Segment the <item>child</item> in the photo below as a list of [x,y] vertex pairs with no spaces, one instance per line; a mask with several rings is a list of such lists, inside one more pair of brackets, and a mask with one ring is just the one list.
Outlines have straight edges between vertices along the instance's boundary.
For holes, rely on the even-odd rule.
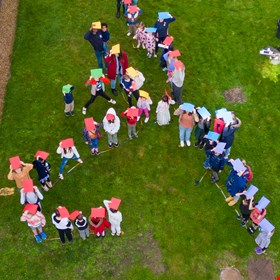
[[237,216],[237,220],[241,220],[242,221],[241,225],[242,227],[246,227],[246,225],[249,219],[251,213],[254,208],[253,205],[254,197],[252,196],[250,197],[246,196],[246,191],[244,191],[240,193],[235,194],[237,195],[235,196],[240,196],[241,198],[240,206],[239,207],[241,214],[241,216]]
[[74,100],[72,92],[74,90],[74,86],[69,84],[62,86],[62,92],[65,104],[65,108],[64,111],[66,116],[74,116]]
[[148,93],[142,90],[139,90],[139,94],[140,96],[137,102],[137,106],[139,109],[138,117],[137,121],[139,121],[140,118],[143,112],[144,112],[146,117],[144,121],[146,123],[148,122],[149,118],[150,105],[152,104],[152,101]]
[[133,106],[134,107],[129,108],[125,111],[121,113],[121,116],[126,117],[127,121],[128,131],[128,136],[131,141],[132,139],[132,133],[134,134],[135,138],[138,138],[138,135],[136,131],[136,126],[138,113],[138,109]]
[[62,246],[63,245],[66,243],[65,236],[65,234],[67,238],[70,244],[71,242],[72,244],[73,238],[71,231],[73,230],[73,226],[69,219],[69,214],[68,210],[64,207],[63,206],[59,206],[52,215],[52,222],[58,231],[61,242]]
[[105,216],[105,212],[106,212],[105,208],[100,207],[98,208],[92,208],[91,211],[91,215],[88,220],[90,225],[90,230],[94,230],[93,231],[97,238],[102,237],[104,238],[106,234],[106,228],[108,228],[108,230],[111,226],[110,222],[107,221]]
[[64,179],[63,172],[65,166],[70,159],[73,159],[79,162],[79,163],[83,163],[83,162],[80,158],[80,156],[75,146],[74,145],[74,140],[71,138],[70,138],[62,140],[59,144],[59,146],[57,149],[57,153],[60,154],[61,154],[62,161],[60,165],[59,172],[59,177],[62,181]]
[[117,134],[120,128],[120,120],[115,111],[114,108],[109,108],[103,120],[103,127],[105,131],[108,135],[108,147],[111,148],[112,148],[113,143],[116,148],[119,147]]
[[91,71],[91,75],[89,79],[86,83],[85,85],[91,85],[91,97],[82,109],[82,114],[86,115],[87,109],[95,100],[98,96],[101,96],[109,102],[109,103],[116,104],[116,101],[107,96],[105,92],[105,88],[104,83],[109,84],[110,84],[110,80],[104,77],[102,73],[102,69],[92,69]]
[[259,234],[256,238],[255,241],[258,246],[254,248],[257,255],[261,254],[265,253],[265,252],[269,245],[271,241],[271,237],[273,236],[275,229],[274,225],[272,225],[265,217],[260,223],[259,225],[261,229],[260,233]]
[[33,165],[31,164],[25,163],[21,161],[19,156],[16,156],[9,159],[10,165],[10,171],[8,175],[8,180],[15,180],[16,184],[17,187],[19,191],[23,187],[22,185],[22,181],[26,179],[30,179],[30,177],[29,172],[33,169]]
[[79,211],[77,210],[70,214],[69,218],[74,221],[75,226],[77,227],[81,238],[83,239],[81,240],[86,240],[87,237],[89,237],[89,228],[86,217],[85,217],[81,211]]
[[138,22],[138,20],[141,14],[142,14],[142,10],[136,5],[132,6],[133,5],[129,6],[128,7],[125,13],[125,17],[127,18],[127,24],[129,27],[129,29],[127,33],[127,36],[130,36],[132,33],[133,32],[135,36],[136,32],[136,26]]
[[136,35],[132,38],[137,39],[138,43],[136,47],[136,48],[140,48],[141,44],[143,49],[147,48],[145,46],[146,39],[145,26],[146,25],[142,22],[141,21],[136,31]]
[[156,57],[155,51],[156,45],[154,33],[157,30],[154,28],[146,28],[145,30],[146,34],[145,39],[145,47],[147,50],[147,57],[150,58],[151,58],[154,53],[154,57]]
[[170,104],[175,104],[175,102],[170,98],[166,95],[165,94],[160,102],[159,100],[156,111],[157,117],[157,121],[158,125],[167,125],[169,124],[171,119],[169,110]]
[[121,202],[121,200],[116,198],[112,198],[111,201],[105,200],[103,202],[107,210],[108,216],[109,221],[111,225],[111,234],[113,237],[116,233],[117,237],[121,235],[121,227],[120,225],[122,221],[122,215],[120,211],[118,211],[119,206]]
[[38,179],[40,182],[44,190],[47,191],[51,188],[52,188],[52,183],[50,180],[50,171],[51,167],[49,163],[46,160],[49,155],[49,153],[42,151],[37,151],[35,155],[36,160],[33,161],[33,168],[36,169],[36,170],[38,174]]
[[134,79],[130,78],[126,73],[121,80],[121,83],[123,87],[123,89],[127,96],[128,104],[129,102],[129,107],[132,107],[133,106],[132,102],[132,98],[131,98],[133,90],[133,80]]
[[39,243],[46,239],[47,237],[45,233],[42,228],[45,226],[46,222],[45,218],[43,214],[37,210],[38,206],[39,205],[33,204],[26,204],[23,210],[23,215],[21,216],[20,221],[26,221],[28,225],[31,229],[37,242]]
[[38,211],[41,211],[42,207],[41,206],[40,200],[43,200],[43,196],[40,192],[38,188],[38,187],[33,185],[33,180],[31,179],[26,179],[28,180],[23,180],[23,187],[20,192],[21,192],[20,202],[22,205],[27,204],[36,204],[38,207]]
[[108,24],[104,22],[102,22],[101,25],[101,31],[103,43],[104,52],[107,52],[108,50],[108,45],[110,38],[110,32],[108,30]]
[[205,135],[202,141],[201,147],[205,149],[206,158],[204,162],[204,166],[202,166],[206,169],[208,169],[211,167],[209,161],[211,150],[215,148],[217,145],[217,140],[220,136],[220,134],[210,131],[209,131],[207,135]]
[[138,102],[139,96],[139,89],[143,86],[145,79],[144,75],[136,68],[135,69],[132,67],[130,67],[126,69],[126,74],[132,79],[132,83],[131,88],[132,94]]
[[98,146],[100,135],[101,137],[99,130],[101,126],[99,123],[95,122],[93,118],[91,117],[92,118],[88,118],[84,119],[85,125],[82,132],[85,143],[86,144],[90,146],[92,156],[93,155],[99,155],[99,151]]

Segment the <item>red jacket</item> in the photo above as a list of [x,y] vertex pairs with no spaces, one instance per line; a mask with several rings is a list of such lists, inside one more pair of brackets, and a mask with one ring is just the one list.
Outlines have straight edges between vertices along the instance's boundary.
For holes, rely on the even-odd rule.
[[[108,55],[107,57],[106,55],[105,61],[108,65],[107,76],[109,79],[114,80],[116,79],[116,66],[117,68],[116,60],[116,56],[114,55]],[[122,66],[122,73],[120,74],[124,75],[126,72],[127,67],[128,69],[128,58],[126,52],[122,52],[122,57],[120,60],[120,62]]]
[[263,213],[261,213],[262,211],[255,207],[253,211],[251,212],[250,217],[253,222],[254,223],[258,225],[264,218],[267,212],[266,213],[266,209],[264,209]]
[[[109,228],[111,227],[110,221],[109,223],[106,219],[107,218],[103,218],[103,220],[101,224],[97,227],[92,227],[94,226],[90,225],[90,230],[93,230],[95,235],[97,235],[99,233],[101,236],[103,232],[104,232],[106,227]],[[95,224],[96,226],[100,222],[100,218],[91,218],[91,223]]]
[[121,115],[121,116],[126,117],[127,121],[127,124],[131,125],[135,125],[137,122],[137,117],[127,117],[127,113],[126,112],[122,112]]
[[215,118],[214,123],[214,132],[221,134],[222,134],[225,124],[223,120],[218,118]]

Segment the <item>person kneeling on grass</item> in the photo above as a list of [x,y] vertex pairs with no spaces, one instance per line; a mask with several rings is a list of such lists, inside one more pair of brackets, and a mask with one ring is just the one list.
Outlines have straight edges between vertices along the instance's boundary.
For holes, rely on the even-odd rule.
[[106,200],[102,201],[106,208],[107,209],[109,222],[111,223],[111,234],[113,237],[116,233],[117,237],[121,235],[121,227],[120,225],[122,221],[122,215],[120,211],[118,211],[119,206],[121,202],[121,200],[116,198],[112,198],[111,201]]
[[97,208],[91,208],[91,215],[88,220],[90,225],[90,230],[94,230],[93,231],[97,238],[102,237],[104,238],[106,234],[106,228],[108,228],[108,230],[111,226],[110,221],[109,223],[106,219],[106,212],[105,208],[101,207]]
[[23,210],[23,214],[20,219],[20,221],[26,221],[28,225],[31,229],[37,242],[39,243],[46,239],[47,237],[45,233],[42,228],[45,226],[46,222],[45,218],[43,214],[37,210],[39,205],[35,204],[26,204]]
[[120,128],[120,120],[118,116],[117,117],[116,112],[114,108],[109,108],[103,120],[103,127],[108,136],[108,147],[111,148],[112,148],[113,143],[116,148],[119,147],[118,138],[117,134]]

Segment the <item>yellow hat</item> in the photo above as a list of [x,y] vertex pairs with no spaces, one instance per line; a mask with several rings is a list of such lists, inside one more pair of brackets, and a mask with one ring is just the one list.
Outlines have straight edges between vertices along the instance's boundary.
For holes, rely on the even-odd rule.
[[139,94],[141,97],[145,97],[147,100],[149,97],[149,93],[145,92],[147,91],[139,90]]
[[127,74],[132,78],[136,78],[134,77],[138,76],[138,72],[132,67],[130,67],[126,69]]
[[115,44],[117,45],[112,46],[111,53],[112,54],[119,54],[120,52],[120,44]]
[[90,26],[94,29],[101,29],[101,22],[99,21],[97,22],[92,22],[92,26]]

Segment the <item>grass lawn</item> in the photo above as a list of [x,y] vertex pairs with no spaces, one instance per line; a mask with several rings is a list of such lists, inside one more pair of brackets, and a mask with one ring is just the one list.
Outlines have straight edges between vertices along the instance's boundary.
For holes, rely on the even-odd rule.
[[[256,256],[254,252],[254,240],[235,218],[235,210],[227,206],[220,192],[206,177],[199,186],[194,186],[194,181],[203,175],[204,152],[192,147],[179,149],[177,116],[168,127],[160,127],[154,124],[156,103],[161,99],[165,86],[166,74],[160,70],[158,59],[148,59],[144,50],[134,50],[132,39],[126,36],[127,29],[124,19],[115,19],[115,1],[58,1],[48,0],[34,1],[20,1],[10,80],[7,88],[4,111],[0,129],[0,164],[2,187],[14,187],[14,182],[7,181],[7,174],[9,169],[8,158],[18,154],[24,162],[32,162],[34,153],[38,150],[50,151],[49,161],[52,165],[52,179],[57,177],[60,159],[56,152],[59,141],[65,138],[74,137],[77,148],[85,162],[70,173],[49,192],[44,194],[43,211],[47,219],[46,232],[50,240],[37,245],[26,224],[19,221],[22,209],[17,191],[12,197],[1,197],[0,230],[0,275],[2,279],[217,279],[221,268],[234,265],[247,279],[247,260],[265,258],[272,260],[276,274],[280,275],[279,256],[280,241],[277,229],[266,256]],[[181,52],[187,71],[182,100],[206,107],[213,113],[215,109],[225,107],[236,112],[243,124],[236,136],[231,156],[245,158],[254,171],[253,184],[259,187],[255,200],[265,195],[271,200],[267,217],[276,227],[280,226],[277,207],[280,203],[279,153],[279,84],[263,78],[260,72],[267,58],[258,55],[258,51],[268,45],[276,46],[280,44],[275,37],[278,1],[231,1],[183,1],[141,1],[139,5],[143,10],[142,20],[149,26],[153,25],[159,11],[167,10],[178,19],[170,25],[170,33],[175,39],[174,44]],[[139,139],[124,142],[120,147],[94,158],[89,156],[89,149],[83,142],[81,131],[84,117],[81,113],[81,109],[90,96],[90,90],[83,85],[89,75],[89,69],[97,66],[91,45],[82,38],[92,22],[99,20],[108,22],[111,35],[111,44],[119,43],[128,54],[130,64],[144,73],[146,80],[143,89],[149,92],[153,101],[151,117],[148,124],[138,123]],[[86,241],[80,240],[76,229],[74,244],[62,247],[57,239],[58,235],[51,223],[51,214],[58,205],[65,205],[70,211],[78,209],[89,215],[91,207],[97,207],[113,196],[122,198],[121,210],[123,215],[122,227],[125,233],[121,238],[106,237],[102,240],[92,237]],[[61,87],[68,82],[74,85],[75,117],[64,117]],[[242,104],[224,103],[223,90],[239,86],[244,88],[247,101]],[[87,116],[92,116],[98,121],[102,121],[109,104],[99,97],[89,108]],[[123,99],[119,94],[115,107],[118,114],[127,108]],[[119,137],[122,142],[127,138],[126,122],[122,120]],[[107,149],[107,140],[104,133],[99,145],[101,150]],[[76,163],[71,160],[66,167],[66,172]],[[221,176],[221,182],[225,181],[229,168]],[[30,175],[36,182],[37,175],[33,170]]]

